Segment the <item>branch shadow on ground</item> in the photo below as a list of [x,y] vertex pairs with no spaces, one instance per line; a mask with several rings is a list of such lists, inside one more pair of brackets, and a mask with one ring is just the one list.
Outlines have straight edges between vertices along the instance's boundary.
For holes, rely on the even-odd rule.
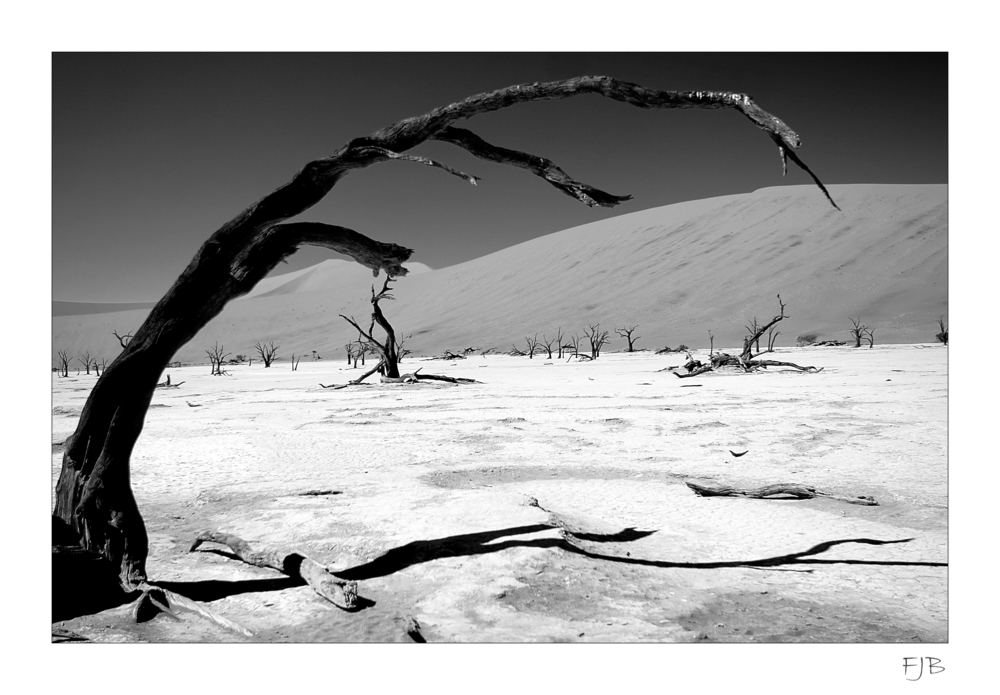
[[347,580],[363,580],[386,576],[415,565],[435,560],[441,557],[472,556],[502,551],[509,548],[554,548],[593,559],[625,564],[661,568],[711,569],[732,568],[777,568],[786,566],[847,564],[856,565],[946,567],[947,563],[916,561],[884,561],[853,559],[819,559],[813,558],[841,544],[856,543],[878,546],[910,542],[912,538],[889,540],[857,538],[826,541],[800,552],[760,559],[700,562],[680,562],[616,556],[593,552],[574,544],[571,539],[593,542],[622,542],[621,539],[636,540],[653,532],[639,532],[629,528],[615,534],[591,534],[564,532],[561,538],[515,539],[500,539],[562,528],[548,524],[537,524],[491,531],[451,536],[438,539],[414,541],[388,551],[383,555],[365,564],[333,572],[335,576]]
[[244,593],[252,593],[278,591],[307,585],[306,581],[298,577],[289,577],[284,576],[270,579],[235,580],[163,581],[153,581],[155,585],[196,601],[209,602]]

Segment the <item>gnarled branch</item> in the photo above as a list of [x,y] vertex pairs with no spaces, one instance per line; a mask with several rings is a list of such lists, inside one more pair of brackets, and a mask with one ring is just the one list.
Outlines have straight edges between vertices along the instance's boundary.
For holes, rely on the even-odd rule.
[[590,206],[612,207],[633,197],[629,195],[619,196],[605,192],[571,178],[561,169],[551,161],[541,157],[518,151],[495,146],[468,130],[449,126],[433,136],[434,139],[452,143],[462,147],[477,157],[496,163],[511,165],[528,170],[547,181],[562,192]]
[[275,569],[291,577],[297,577],[306,581],[315,592],[335,605],[346,610],[354,610],[358,609],[357,583],[353,581],[346,581],[335,578],[322,565],[300,553],[284,553],[270,550],[255,551],[243,539],[231,534],[209,531],[204,531],[197,536],[188,550],[193,553],[204,542],[216,543],[228,546],[237,557],[244,562],[258,567]]

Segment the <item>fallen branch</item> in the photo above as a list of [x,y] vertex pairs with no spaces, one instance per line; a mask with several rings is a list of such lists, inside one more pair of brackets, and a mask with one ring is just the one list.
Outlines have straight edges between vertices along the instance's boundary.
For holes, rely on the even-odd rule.
[[240,560],[255,566],[275,569],[291,577],[301,578],[309,584],[315,592],[335,605],[346,610],[358,610],[357,582],[336,579],[320,564],[300,553],[291,553],[287,554],[275,551],[254,551],[246,542],[235,535],[204,530],[192,543],[189,552],[195,552],[203,542],[212,542],[228,546]]
[[754,360],[747,363],[750,367],[760,367],[765,368],[769,366],[783,366],[790,367],[803,372],[816,373],[823,371],[824,368],[817,368],[813,366],[809,366],[803,367],[793,363],[770,360]]
[[714,488],[702,486],[689,482],[685,484],[698,495],[706,497],[711,496],[741,497],[757,499],[764,499],[777,496],[789,496],[799,499],[809,499],[819,497],[824,497],[862,506],[879,506],[872,496],[843,497],[819,491],[812,487],[794,483],[784,483],[764,486],[759,488],[748,489],[736,488],[725,486]]
[[402,375],[399,377],[388,377],[384,376],[380,379],[382,383],[417,383],[423,380],[431,380],[442,381],[450,383],[481,383],[473,379],[465,378],[457,378],[440,375],[426,374],[419,374],[420,368],[411,373]]
[[673,372],[679,378],[687,378],[713,371],[721,367],[737,367],[746,372],[751,372],[760,369],[765,369],[770,366],[780,366],[789,367],[802,372],[813,373],[820,373],[824,368],[817,368],[813,366],[802,366],[789,362],[770,360],[745,359],[741,356],[735,356],[724,353],[717,353],[712,356],[710,365],[704,365],[699,361],[693,360],[682,366],[690,371],[686,373]]
[[696,376],[708,372],[713,371],[713,367],[708,365],[704,365],[694,369],[693,371],[686,373],[682,373],[675,371],[672,373],[679,378],[686,378]]
[[357,385],[373,374],[381,368],[384,362],[380,361],[375,367],[356,379],[348,382],[348,383],[340,385],[323,385],[321,382],[319,385],[324,388],[332,388],[336,390],[342,389],[352,385]]

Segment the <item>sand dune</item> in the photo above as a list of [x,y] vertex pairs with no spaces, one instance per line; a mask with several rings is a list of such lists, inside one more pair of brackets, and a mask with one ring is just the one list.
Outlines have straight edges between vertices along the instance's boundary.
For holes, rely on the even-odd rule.
[[[383,310],[401,333],[414,335],[406,345],[420,355],[474,346],[507,349],[526,335],[581,332],[591,322],[607,328],[638,324],[639,348],[659,348],[666,344],[707,345],[709,329],[719,345],[737,345],[751,316],[769,319],[777,309],[777,292],[789,306],[777,345],[792,345],[799,334],[814,333],[822,339],[847,339],[848,316],[857,316],[874,329],[877,343],[933,342],[937,316],[947,313],[947,185],[830,185],[842,211],[833,210],[813,186],[774,187],[749,193],[689,202],[632,213],[555,233],[458,265],[432,271],[419,264],[395,285],[396,302],[386,303]],[[249,354],[258,339],[282,344],[281,356],[316,350],[325,357],[340,357],[343,344],[355,337],[340,312],[366,321],[372,276],[368,270],[348,262],[331,260],[301,271],[265,279],[248,297],[233,302],[176,355],[181,362],[204,361],[204,349],[218,340],[229,352]],[[114,357],[120,349],[110,332],[138,329],[149,309],[53,317],[54,348]],[[622,348],[626,342],[616,338],[610,348]]]

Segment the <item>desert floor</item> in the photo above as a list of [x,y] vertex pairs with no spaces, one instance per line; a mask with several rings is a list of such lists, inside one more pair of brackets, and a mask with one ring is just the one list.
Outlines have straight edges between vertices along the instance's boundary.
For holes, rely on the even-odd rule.
[[[132,459],[132,484],[150,536],[149,578],[248,628],[254,637],[241,636],[188,612],[135,624],[124,601],[96,612],[57,608],[53,620],[92,641],[410,641],[406,626],[415,620],[425,641],[479,642],[535,641],[936,642],[947,640],[947,348],[934,345],[889,345],[861,348],[780,348],[774,358],[825,368],[816,375],[779,368],[753,374],[717,373],[681,380],[663,368],[681,363],[684,355],[606,354],[593,363],[478,355],[452,362],[408,357],[403,370],[475,378],[478,384],[363,385],[337,390],[319,388],[360,376],[342,360],[245,366],[232,366],[229,376],[210,376],[208,365],[167,370],[177,388],[157,390]],[[256,548],[301,552],[356,581],[367,607],[357,612],[340,611],[300,581],[240,562],[212,544],[188,553],[192,539],[205,528],[237,534]],[[842,496],[871,495],[880,506],[858,506],[831,499],[771,500],[697,497],[684,482],[746,487],[794,481]],[[74,429],[95,376],[53,377],[52,482],[58,478],[63,442]]]

